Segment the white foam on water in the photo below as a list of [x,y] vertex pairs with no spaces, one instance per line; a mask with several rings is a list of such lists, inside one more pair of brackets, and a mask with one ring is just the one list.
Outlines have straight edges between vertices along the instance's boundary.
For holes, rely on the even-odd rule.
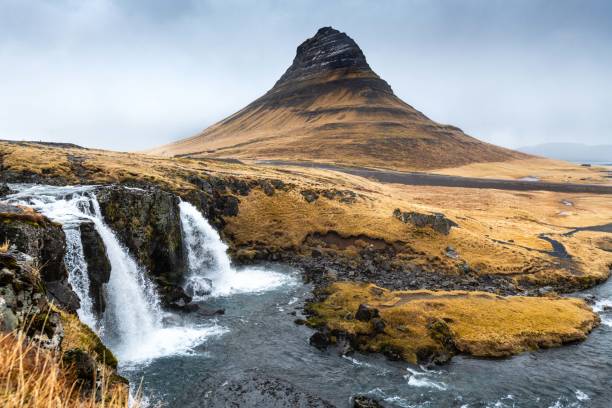
[[349,361],[353,364],[357,366],[373,367],[372,366],[372,365],[366,362],[361,361],[353,357],[345,355],[342,355],[342,359],[343,358]]
[[195,300],[203,300],[210,296],[228,296],[241,293],[260,293],[286,285],[295,284],[295,278],[286,274],[273,271],[263,267],[249,267],[238,269],[233,268],[227,252],[227,246],[221,239],[218,233],[194,206],[186,202],[180,202],[180,210],[184,239],[187,248],[190,274],[187,280],[186,287]]
[[602,299],[597,301],[596,301],[594,305],[593,306],[593,310],[598,313],[599,313],[609,308],[612,309],[612,300],[610,299]]
[[[230,331],[222,326],[211,325],[213,326],[189,327],[178,326],[170,327],[163,327],[153,331],[150,336],[139,344],[138,348],[125,350],[129,357],[122,366],[128,366],[139,365],[163,357],[181,355],[189,355],[193,353],[193,349],[212,337],[216,336],[220,336]],[[116,352],[120,355],[121,350]]]
[[412,369],[407,367],[406,369],[409,373],[405,377],[408,381],[408,385],[416,387],[423,387],[436,389],[440,391],[444,391],[447,390],[447,386],[442,382],[438,382],[433,380],[429,377],[436,372],[420,371]]
[[577,399],[580,401],[585,401],[590,400],[590,397],[584,392],[580,390],[576,390],[575,392],[576,398]]

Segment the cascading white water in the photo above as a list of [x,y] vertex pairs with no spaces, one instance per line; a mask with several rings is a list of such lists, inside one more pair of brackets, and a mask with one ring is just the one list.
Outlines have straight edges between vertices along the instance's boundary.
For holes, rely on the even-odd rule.
[[[223,333],[226,329],[213,325],[194,327],[164,327],[162,320],[163,315],[155,289],[142,270],[119,241],[114,233],[105,223],[92,187],[11,186],[19,191],[8,198],[10,202],[30,206],[63,225],[67,242],[67,249],[65,260],[69,273],[69,280],[81,301],[81,307],[78,312],[81,320],[97,331],[104,341],[118,356],[122,363],[138,362],[166,355],[186,352],[209,336]],[[89,292],[89,278],[80,235],[79,226],[85,220],[91,220],[104,243],[111,266],[110,281],[105,285],[106,309],[102,319],[97,321],[92,311],[92,304]]]
[[78,314],[81,321],[91,327],[99,327],[93,312],[93,305],[89,294],[90,282],[87,267],[87,263],[85,259],[79,230],[75,227],[68,224],[64,224],[64,230],[66,238],[66,250],[65,261],[67,269],[70,271],[68,279],[70,284],[80,300],[80,307]]
[[227,254],[227,246],[221,239],[218,233],[192,204],[182,201],[179,206],[185,244],[188,252],[189,274],[186,284],[186,290],[193,296],[194,300],[204,300],[207,295],[220,296],[225,296],[237,293],[252,292],[259,292],[272,289],[295,281],[289,276],[261,268],[247,268],[239,270],[234,269]]

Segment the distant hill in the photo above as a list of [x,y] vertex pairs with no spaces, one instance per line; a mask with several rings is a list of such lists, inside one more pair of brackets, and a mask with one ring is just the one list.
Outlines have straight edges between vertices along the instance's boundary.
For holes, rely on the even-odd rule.
[[528,146],[517,149],[525,153],[556,159],[574,162],[607,162],[612,163],[612,145],[589,145],[578,143],[548,143],[531,146]]
[[193,137],[151,150],[149,153],[170,156],[244,158],[253,159],[304,160],[333,163],[403,169],[428,169],[454,167],[477,162],[495,162],[528,158],[525,154],[486,143],[465,134],[457,127],[436,123],[397,97],[390,86],[371,69],[361,49],[349,36],[330,27],[324,27],[298,47],[294,61],[270,91],[241,110]]

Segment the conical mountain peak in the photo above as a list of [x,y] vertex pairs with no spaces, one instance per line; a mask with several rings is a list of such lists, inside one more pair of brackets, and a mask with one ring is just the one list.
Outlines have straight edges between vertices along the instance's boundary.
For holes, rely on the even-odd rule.
[[292,81],[308,79],[319,74],[323,74],[342,69],[349,71],[371,71],[370,67],[367,62],[365,56],[360,48],[354,40],[346,34],[331,27],[324,27],[319,29],[315,35],[308,39],[298,46],[296,54],[292,64],[281,78],[277,81],[276,86]]
[[200,134],[154,150],[157,154],[197,157],[208,157],[287,160],[305,160],[350,165],[408,170],[453,167],[479,162],[502,161],[525,157],[519,153],[484,143],[465,134],[456,127],[436,123],[395,95],[390,86],[371,69],[362,50],[351,37],[331,27],[322,27],[316,34],[299,45],[291,65],[270,90],[239,111],[205,130]]

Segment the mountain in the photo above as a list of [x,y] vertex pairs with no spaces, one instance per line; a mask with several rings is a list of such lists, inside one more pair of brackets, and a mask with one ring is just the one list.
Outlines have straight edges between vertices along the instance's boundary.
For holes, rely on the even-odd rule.
[[453,167],[476,162],[503,161],[528,157],[527,155],[485,143],[465,134],[457,127],[436,123],[397,97],[390,86],[371,69],[361,49],[349,36],[330,27],[318,29],[315,36],[303,42],[298,48],[292,64],[268,92],[241,110],[192,137],[152,150],[148,153],[172,156],[211,157],[227,157],[255,159],[307,160],[323,162],[402,169],[425,169]]
[[519,151],[534,155],[543,156],[550,158],[575,162],[603,162],[612,163],[612,145],[589,145],[578,143],[547,143],[536,145],[523,147],[518,149]]

